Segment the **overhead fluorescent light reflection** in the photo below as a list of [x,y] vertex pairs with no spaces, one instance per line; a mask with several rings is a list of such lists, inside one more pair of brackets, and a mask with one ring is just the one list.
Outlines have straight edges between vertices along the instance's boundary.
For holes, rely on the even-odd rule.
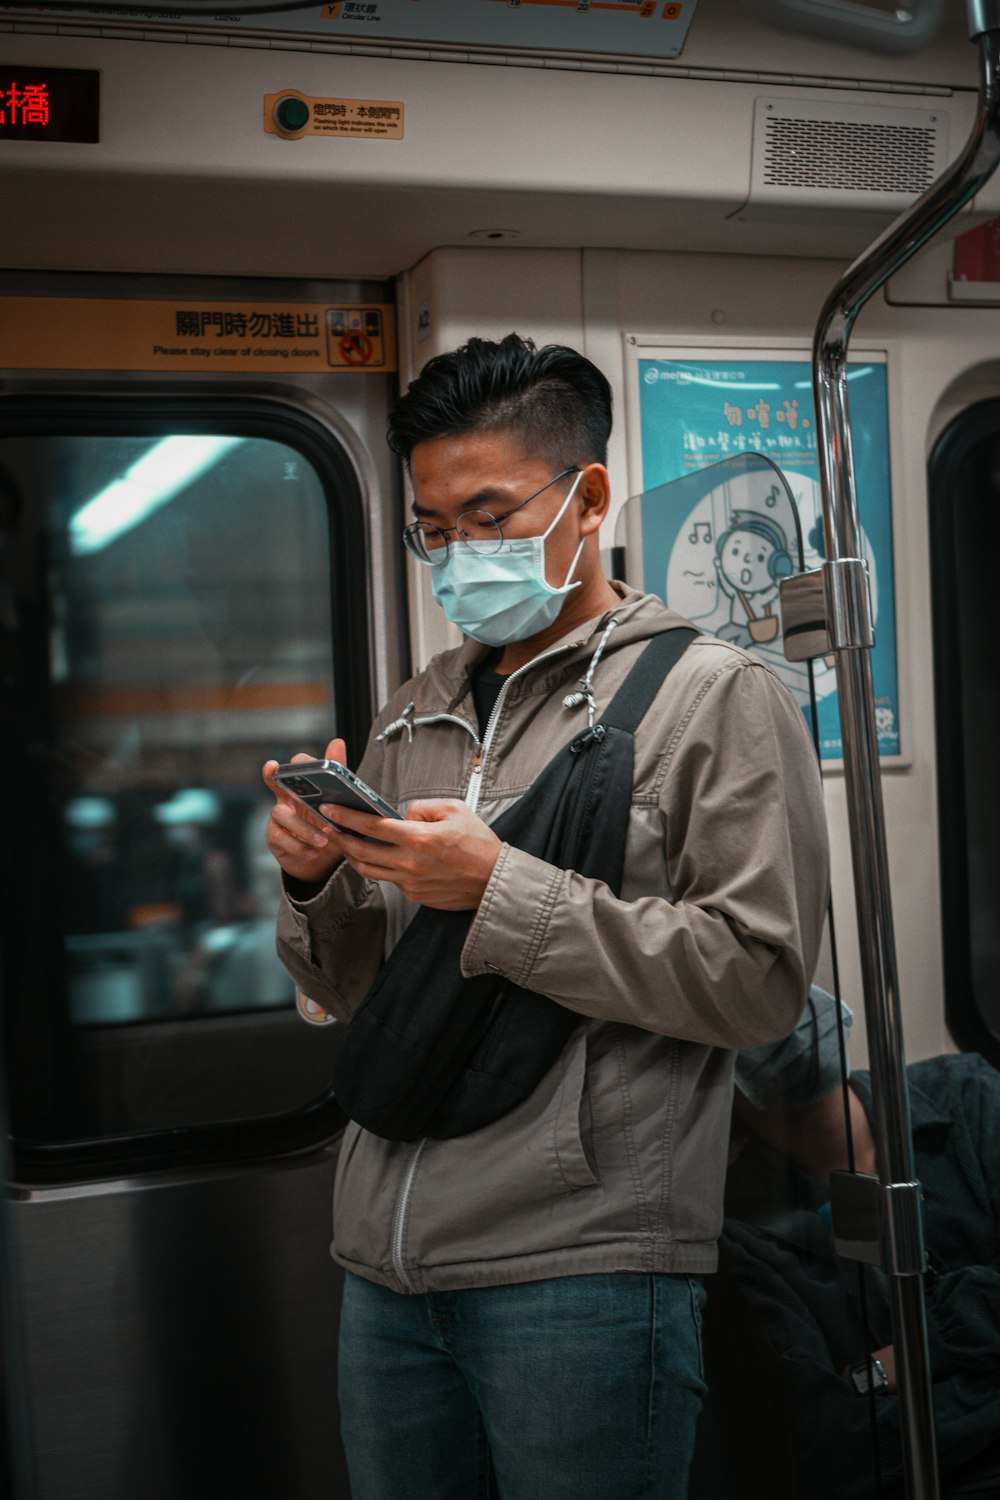
[[112,482],[83,505],[70,520],[70,547],[73,555],[80,556],[98,551],[146,519],[220,460],[225,453],[245,439],[234,437],[204,436],[175,436],[161,440],[132,465],[123,477]]
[[[846,377],[848,382],[854,381],[865,377],[873,373],[875,367],[869,366],[848,369]],[[812,379],[795,382],[795,389],[812,390]]]
[[725,390],[742,391],[772,391],[780,389],[779,384],[775,382],[751,382],[735,380],[726,380],[690,373],[685,369],[683,375],[677,379],[677,384],[692,384]]

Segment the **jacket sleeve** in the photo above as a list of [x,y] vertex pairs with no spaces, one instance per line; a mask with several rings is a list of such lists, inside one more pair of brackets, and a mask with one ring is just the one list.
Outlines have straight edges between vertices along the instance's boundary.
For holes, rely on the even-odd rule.
[[[947,1212],[952,1222],[963,1226],[964,1254],[975,1263],[955,1266],[936,1277],[927,1289],[927,1316],[934,1378],[959,1376],[992,1380],[1000,1393],[1000,1175],[997,1158],[1000,1151],[1000,1073],[979,1055],[969,1054],[959,1057],[950,1056],[915,1065],[912,1071],[926,1092],[930,1078],[939,1080],[934,1095],[947,1097],[955,1120],[949,1135]],[[932,1261],[936,1247],[928,1238]],[[924,1170],[919,1152],[918,1169]]]
[[[383,961],[386,936],[386,906],[380,883],[362,879],[344,862],[333,872],[322,889],[308,900],[296,900],[291,894],[284,878],[277,923],[277,955],[300,991],[340,1020],[347,1022],[364,997]],[[386,756],[376,736],[388,714],[388,709],[375,721],[357,774],[393,801],[393,790],[386,785]]]
[[670,893],[624,901],[603,885],[504,845],[462,953],[466,976],[493,970],[584,1015],[708,1045],[741,1048],[786,1036],[799,1019],[817,957],[828,890],[828,848],[819,769],[800,711],[781,683],[763,666],[736,655],[714,674],[661,759],[652,816],[659,819]]

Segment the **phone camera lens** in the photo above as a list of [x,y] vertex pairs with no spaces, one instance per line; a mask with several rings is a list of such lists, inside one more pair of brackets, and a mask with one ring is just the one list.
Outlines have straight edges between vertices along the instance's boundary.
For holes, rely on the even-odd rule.
[[318,792],[316,785],[303,776],[290,778],[287,784],[290,790],[297,795],[301,797],[305,797]]

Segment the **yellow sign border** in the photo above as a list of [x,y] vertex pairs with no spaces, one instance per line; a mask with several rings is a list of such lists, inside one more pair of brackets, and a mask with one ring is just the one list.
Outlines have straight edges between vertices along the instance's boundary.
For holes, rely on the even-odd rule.
[[286,302],[268,298],[234,300],[199,297],[148,300],[6,296],[0,298],[0,368],[8,370],[122,371],[247,374],[304,373],[391,373],[398,368],[395,307],[389,303]]

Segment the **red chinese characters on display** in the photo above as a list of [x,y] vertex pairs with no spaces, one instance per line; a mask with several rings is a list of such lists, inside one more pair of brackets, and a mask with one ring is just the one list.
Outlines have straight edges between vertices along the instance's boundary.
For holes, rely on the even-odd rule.
[[46,64],[12,65],[0,59],[0,139],[93,144],[100,140],[100,73],[96,70],[52,68]]
[[50,119],[50,99],[47,85],[43,83],[19,85],[4,80],[0,76],[0,125],[26,125],[47,126]]

